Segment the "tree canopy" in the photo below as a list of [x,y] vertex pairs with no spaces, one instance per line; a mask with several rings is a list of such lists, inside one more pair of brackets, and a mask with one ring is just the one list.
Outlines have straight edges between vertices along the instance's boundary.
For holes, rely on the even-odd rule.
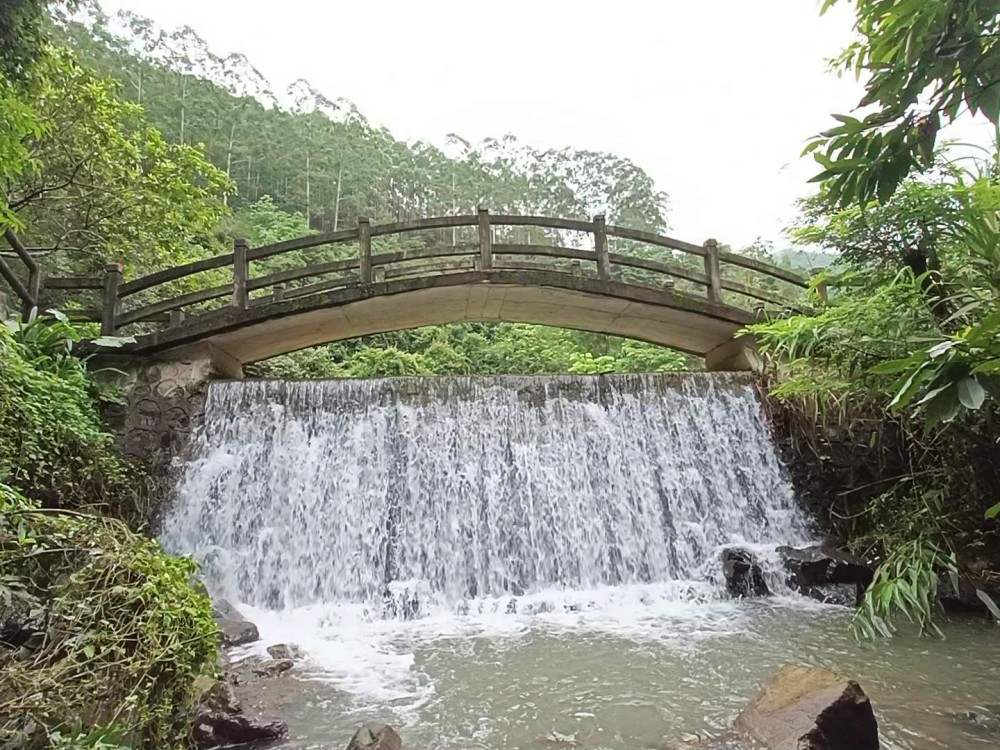
[[813,179],[825,183],[827,199],[839,206],[888,201],[911,171],[932,168],[940,130],[964,113],[983,114],[995,124],[1000,121],[1000,2],[993,0],[823,0],[823,12],[842,2],[851,2],[855,10],[857,38],[834,61],[835,67],[864,81],[866,91],[854,115],[834,115],[839,124],[821,134],[806,149],[824,169]]

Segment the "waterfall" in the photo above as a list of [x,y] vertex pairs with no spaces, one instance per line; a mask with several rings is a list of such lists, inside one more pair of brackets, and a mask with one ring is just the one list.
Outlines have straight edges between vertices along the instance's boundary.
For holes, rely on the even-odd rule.
[[722,595],[717,558],[722,547],[735,544],[761,548],[808,539],[807,525],[784,473],[752,382],[742,375],[686,374],[541,377],[465,377],[295,382],[261,381],[213,383],[209,388],[205,419],[164,527],[162,540],[170,550],[198,555],[215,590],[258,608],[284,609],[332,601],[369,605],[385,618],[414,616],[431,606],[461,613],[473,602],[527,597],[552,589],[569,592],[647,584],[668,584],[673,597]]

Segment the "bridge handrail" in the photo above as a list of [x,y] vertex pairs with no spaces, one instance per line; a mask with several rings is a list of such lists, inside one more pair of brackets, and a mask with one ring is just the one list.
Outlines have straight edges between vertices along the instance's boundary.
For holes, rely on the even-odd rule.
[[[723,304],[723,292],[732,292],[763,302],[786,305],[789,301],[777,293],[722,277],[722,265],[736,266],[803,289],[810,285],[804,276],[759,260],[723,250],[714,239],[698,245],[646,231],[606,224],[603,215],[589,221],[541,216],[494,214],[481,207],[476,214],[435,217],[374,225],[362,217],[356,227],[250,248],[244,240],[235,240],[233,252],[180,265],[125,282],[119,264],[108,265],[103,278],[45,280],[46,289],[103,289],[102,332],[112,335],[121,327],[144,321],[162,321],[166,315],[170,325],[181,324],[185,307],[229,296],[237,308],[312,294],[355,283],[366,287],[384,280],[421,273],[446,273],[455,269],[487,272],[497,268],[541,268],[582,276],[584,263],[603,281],[612,281],[612,269],[629,269],[663,278],[651,281],[647,277],[625,283],[652,284],[669,294],[690,294],[674,290],[674,279],[703,287],[710,303]],[[372,253],[372,239],[421,231],[477,226],[479,241],[466,244],[440,245],[378,253]],[[353,242],[359,246],[353,257],[311,264],[253,278],[250,274],[250,263],[294,251]],[[233,282],[154,301],[123,313],[122,301],[128,297],[202,272],[229,267],[233,268]],[[492,229],[497,226],[528,226],[551,230],[586,233],[592,237],[592,248],[495,242]],[[703,261],[704,271],[665,261],[609,252],[609,237],[655,246],[699,257]],[[284,290],[287,283],[336,273],[341,276]],[[554,264],[568,262],[570,268],[539,265],[531,256],[553,259]],[[250,299],[250,293],[270,289],[271,297]],[[418,266],[414,261],[431,261]]]

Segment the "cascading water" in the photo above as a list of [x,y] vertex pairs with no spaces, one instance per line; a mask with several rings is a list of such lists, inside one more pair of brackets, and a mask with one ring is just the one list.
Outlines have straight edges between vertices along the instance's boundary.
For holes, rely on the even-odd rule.
[[[726,597],[719,556],[725,546],[751,547],[765,561],[776,545],[807,543],[810,535],[780,463],[751,380],[741,376],[693,374],[591,377],[446,378],[361,381],[215,383],[209,389],[206,416],[162,534],[167,548],[199,557],[212,592],[234,601],[262,631],[256,651],[273,642],[297,643],[308,655],[280,685],[279,712],[306,748],[341,747],[360,721],[388,721],[400,728],[408,747],[507,750],[561,746],[592,750],[682,747],[689,732],[716,737],[705,749],[740,747],[726,732],[754,686],[790,660],[838,667],[861,680],[878,706],[886,750],[996,747],[979,729],[954,730],[940,711],[968,709],[996,686],[1000,642],[972,626],[932,648],[902,639],[861,648],[848,635],[850,611],[793,596],[739,602]],[[924,675],[960,675],[929,692]],[[768,582],[780,593],[780,574]]]
[[719,375],[636,375],[601,377],[450,378],[413,380],[218,383],[210,387],[205,424],[164,532],[168,547],[218,561],[216,586],[248,605],[277,609],[327,602],[349,602],[381,607],[384,615],[412,616],[431,607],[462,611],[478,600],[529,596],[553,588],[577,591],[626,584],[672,583],[677,597],[710,596],[718,590],[718,550],[728,544],[759,546],[804,541],[806,525],[783,473],[753,387],[744,377]]

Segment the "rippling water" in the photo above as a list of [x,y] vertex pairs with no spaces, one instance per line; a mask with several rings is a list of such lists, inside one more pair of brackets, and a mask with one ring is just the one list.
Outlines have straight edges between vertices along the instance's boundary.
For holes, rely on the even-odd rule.
[[888,641],[857,643],[849,632],[850,610],[792,599],[684,604],[656,600],[656,591],[635,591],[627,603],[596,590],[590,598],[597,609],[523,616],[494,614],[430,618],[403,623],[367,622],[361,612],[323,607],[285,612],[247,609],[266,639],[253,650],[272,642],[300,641],[311,656],[298,670],[298,680],[308,680],[309,700],[299,700],[296,689],[281,710],[302,747],[340,748],[361,722],[392,722],[412,748],[519,750],[525,748],[687,749],[684,738],[701,737],[705,742],[695,748],[741,748],[727,733],[732,721],[759,683],[788,662],[830,667],[858,679],[874,703],[885,750],[970,750],[1000,747],[1000,733],[954,717],[979,705],[995,702],[1000,678],[1000,637],[989,622],[961,620],[946,625],[946,640],[922,639],[911,633]]

